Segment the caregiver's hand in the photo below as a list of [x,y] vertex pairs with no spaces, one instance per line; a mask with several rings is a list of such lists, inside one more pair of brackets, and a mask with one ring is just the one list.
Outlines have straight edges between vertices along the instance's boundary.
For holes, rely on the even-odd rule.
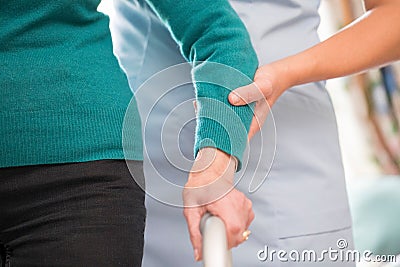
[[252,102],[257,102],[253,120],[249,134],[249,139],[259,130],[263,123],[269,110],[267,103],[272,106],[280,95],[288,88],[297,85],[339,77],[361,72],[373,67],[381,66],[400,59],[400,0],[364,0],[366,13],[361,17],[325,41],[299,53],[261,67],[256,73],[253,84],[234,90],[229,96],[230,103],[234,105],[242,105]]
[[291,86],[290,77],[286,67],[278,62],[276,62],[260,67],[257,71],[254,78],[254,82],[252,84],[238,88],[229,94],[229,101],[232,105],[239,106],[248,104],[254,102],[256,103],[254,111],[254,115],[249,129],[248,139],[251,139],[261,128],[271,107],[285,90]]
[[243,234],[248,228],[254,218],[254,214],[251,201],[241,192],[234,188],[233,182],[233,178],[235,170],[235,159],[229,155],[215,148],[208,147],[200,150],[194,164],[183,192],[183,196],[185,207],[183,212],[187,222],[191,240],[194,250],[194,256],[196,261],[202,260],[202,237],[200,231],[200,221],[203,215],[207,212],[219,217],[224,221],[226,228],[229,248],[237,246],[244,241]]

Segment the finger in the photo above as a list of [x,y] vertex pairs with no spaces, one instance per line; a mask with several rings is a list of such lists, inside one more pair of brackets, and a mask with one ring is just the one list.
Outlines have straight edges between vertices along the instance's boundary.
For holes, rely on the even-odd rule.
[[187,222],[190,238],[193,247],[194,253],[194,257],[196,261],[200,261],[202,258],[202,238],[200,230],[200,223],[201,219],[205,212],[204,211],[203,213],[201,208],[185,208],[184,211],[184,215]]
[[[242,235],[245,230],[244,227],[245,229],[244,225],[238,224],[239,223],[230,222],[229,224],[224,224],[230,226],[226,229],[228,241],[228,249],[231,249],[238,246],[239,244],[243,242],[243,237]],[[236,222],[240,221],[238,220],[236,220]]]
[[239,245],[244,241],[243,237],[243,233],[246,229],[246,226],[247,220],[246,216],[242,216],[245,214],[247,215],[247,212],[243,212],[243,209],[240,213],[232,214],[224,214],[223,220],[226,226],[226,230],[228,242],[228,249],[231,249],[238,246]]
[[196,116],[198,114],[197,101],[195,100],[194,99],[193,104]]
[[260,130],[260,126],[256,117],[254,115],[249,129],[248,136],[248,140],[251,140],[254,135]]
[[240,87],[236,89],[230,93],[228,98],[230,103],[233,105],[239,106],[248,104],[259,100],[264,98],[264,96],[262,92],[258,87],[256,83],[251,83],[251,84],[241,87]]
[[221,218],[225,225],[226,234],[228,246],[228,249],[238,246],[242,241],[241,237],[245,227],[245,222],[241,216],[242,211],[241,213],[236,212],[232,212],[232,209],[228,208],[225,206],[219,206],[217,202],[207,205],[207,210],[212,214]]
[[269,112],[269,107],[267,103],[264,99],[262,99],[258,101],[257,102],[253,112],[253,117],[249,130],[248,137],[249,141],[258,131],[260,131],[264,123]]
[[254,219],[255,218],[255,214],[252,207],[252,201],[250,200],[248,200],[248,218],[246,226],[246,228],[247,230]]

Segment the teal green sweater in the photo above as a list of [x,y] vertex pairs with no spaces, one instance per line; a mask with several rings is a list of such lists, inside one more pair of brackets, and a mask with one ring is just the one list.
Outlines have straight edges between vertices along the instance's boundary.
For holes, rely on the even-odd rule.
[[[87,161],[105,159],[123,159],[122,128],[125,112],[132,97],[125,74],[121,70],[113,53],[107,17],[96,10],[100,0],[73,1],[67,0],[46,1],[42,0],[11,0],[0,2],[0,81],[1,95],[0,118],[0,167]],[[226,0],[147,0],[170,29],[184,56],[195,65],[194,75],[199,103],[199,115],[195,151],[204,146],[215,146],[241,159],[246,143],[246,134],[252,115],[250,107],[232,108],[227,101],[227,94],[235,87],[251,82],[236,73],[217,70],[200,61],[226,63],[252,79],[258,63],[245,28]],[[142,160],[141,126],[138,111],[135,115],[130,117],[133,127],[129,153],[129,159]],[[214,80],[216,72],[224,86],[229,86],[228,90],[215,84],[199,82]],[[230,112],[220,108],[216,103],[223,103],[229,107]],[[237,115],[237,119],[232,120],[232,112]],[[137,103],[133,99],[134,111]]]

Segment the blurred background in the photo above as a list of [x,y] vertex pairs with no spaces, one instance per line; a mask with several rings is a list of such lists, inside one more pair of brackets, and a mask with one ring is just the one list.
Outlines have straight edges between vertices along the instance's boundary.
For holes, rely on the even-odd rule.
[[[363,74],[328,81],[327,87],[332,99],[336,113],[350,204],[352,212],[355,243],[357,250],[370,250],[377,255],[395,255],[400,254],[400,142],[399,128],[400,116],[400,99],[399,95],[400,67],[399,62],[386,67],[375,69]],[[323,0],[320,8],[321,20],[319,31],[322,40],[329,38],[332,34],[351,22],[363,13],[362,0]],[[360,263],[359,266],[383,266],[383,264],[373,263]],[[388,266],[400,266],[400,259],[397,265],[391,264]]]
[[[348,191],[352,213],[356,248],[361,251],[369,250],[378,255],[400,255],[400,136],[399,132],[400,116],[400,64],[396,63],[389,66],[372,70],[366,73],[328,81],[327,87],[332,99],[336,113]],[[322,0],[320,9],[321,17],[321,23],[319,33],[322,40],[326,39],[343,27],[353,21],[363,13],[362,0]],[[378,266],[400,266],[400,258],[396,264],[390,263],[360,263],[357,267]],[[103,0],[99,9],[106,13],[112,12],[111,0]]]

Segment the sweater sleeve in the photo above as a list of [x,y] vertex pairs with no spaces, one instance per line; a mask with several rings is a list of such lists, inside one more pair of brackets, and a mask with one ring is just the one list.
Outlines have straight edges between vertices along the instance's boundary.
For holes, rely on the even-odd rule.
[[146,0],[170,31],[174,39],[179,45],[183,55],[193,66],[192,74],[196,91],[198,113],[194,153],[196,155],[199,149],[206,147],[215,147],[236,157],[239,163],[238,169],[240,169],[242,158],[247,142],[247,135],[253,114],[253,105],[237,107],[231,105],[228,101],[228,95],[230,91],[252,82],[258,63],[257,57],[253,48],[246,28],[227,0]]

